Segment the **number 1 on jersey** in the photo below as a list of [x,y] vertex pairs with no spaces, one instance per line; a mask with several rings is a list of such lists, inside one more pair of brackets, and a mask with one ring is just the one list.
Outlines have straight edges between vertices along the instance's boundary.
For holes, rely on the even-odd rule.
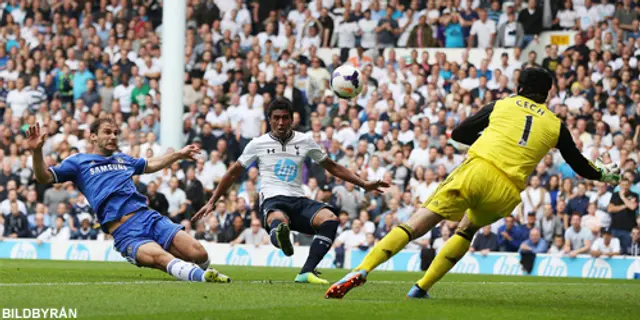
[[525,124],[522,136],[521,137],[519,144],[522,146],[526,146],[528,142],[528,140],[530,136],[531,129],[533,121],[533,116],[531,115],[527,115]]

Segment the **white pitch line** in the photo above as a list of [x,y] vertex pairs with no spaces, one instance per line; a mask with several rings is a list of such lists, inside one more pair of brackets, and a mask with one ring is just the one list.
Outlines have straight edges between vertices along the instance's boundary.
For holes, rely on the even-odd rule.
[[176,283],[181,283],[178,281],[174,281],[169,280],[165,281],[124,281],[102,282],[43,282],[21,283],[0,283],[0,287],[18,287],[41,286],[75,286],[98,285],[125,285],[148,284],[153,284]]
[[[44,287],[49,286],[76,286],[99,285],[137,285],[160,284],[171,284],[190,283],[185,281],[168,280],[150,281],[123,281],[101,282],[43,282],[21,283],[0,283],[0,287],[36,287],[40,286]],[[590,283],[568,282],[522,282],[510,281],[492,282],[482,281],[466,282],[443,281],[442,283],[461,285],[507,285],[530,286],[609,286],[632,285],[639,285],[636,283]],[[251,281],[235,281],[235,283],[248,284],[293,284],[293,281],[275,280],[253,280]],[[374,280],[369,283],[388,284],[399,284],[414,283],[414,281],[406,281]]]

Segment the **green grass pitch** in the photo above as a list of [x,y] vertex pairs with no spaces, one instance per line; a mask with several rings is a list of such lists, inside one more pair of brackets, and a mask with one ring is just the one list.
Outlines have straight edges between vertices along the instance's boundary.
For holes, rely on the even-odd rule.
[[[49,261],[0,260],[0,308],[77,308],[78,319],[288,319],[305,320],[328,319],[498,319],[632,319],[637,317],[640,304],[640,281],[626,280],[598,280],[470,275],[447,275],[431,292],[433,300],[406,301],[404,295],[422,273],[392,272],[375,272],[370,275],[368,283],[352,291],[342,300],[325,300],[323,296],[327,287],[292,283],[298,269],[251,267],[220,266],[219,270],[231,276],[234,281],[230,284],[189,283],[179,282],[159,271],[139,268],[122,263]],[[323,277],[336,282],[347,270],[324,270]]]

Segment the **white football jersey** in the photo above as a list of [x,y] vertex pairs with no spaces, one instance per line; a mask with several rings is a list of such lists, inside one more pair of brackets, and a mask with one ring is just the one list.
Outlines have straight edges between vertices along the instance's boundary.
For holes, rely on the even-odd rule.
[[305,197],[302,187],[302,166],[307,156],[317,163],[325,161],[328,156],[314,140],[303,133],[294,131],[291,137],[283,143],[270,133],[265,134],[252,140],[248,143],[238,161],[245,168],[257,160],[261,179],[260,201],[280,195],[284,196],[299,197]]

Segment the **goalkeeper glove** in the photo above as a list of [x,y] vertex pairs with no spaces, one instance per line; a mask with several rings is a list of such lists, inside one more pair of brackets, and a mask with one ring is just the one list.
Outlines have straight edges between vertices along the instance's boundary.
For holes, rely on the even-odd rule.
[[600,181],[610,184],[615,185],[620,181],[621,177],[620,175],[621,171],[619,167],[614,163],[604,164],[599,157],[596,161],[596,165],[599,169],[601,173]]

